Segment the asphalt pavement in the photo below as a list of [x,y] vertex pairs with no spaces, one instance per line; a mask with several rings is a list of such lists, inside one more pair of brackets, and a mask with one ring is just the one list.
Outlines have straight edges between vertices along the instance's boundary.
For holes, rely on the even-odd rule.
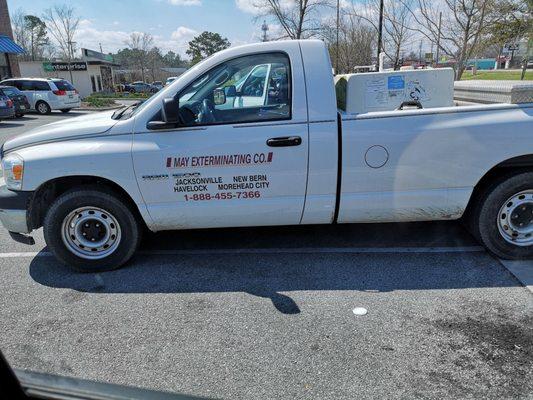
[[[533,295],[496,259],[491,256],[456,222],[385,224],[225,229],[147,234],[138,255],[122,270],[100,274],[75,274],[56,262],[46,249],[40,230],[35,234],[36,244],[30,247],[12,242],[5,231],[0,229],[0,321],[0,348],[15,368],[215,398],[234,399],[381,399],[385,398],[426,399],[458,398],[533,399]],[[366,308],[367,315],[354,315],[354,308]]]

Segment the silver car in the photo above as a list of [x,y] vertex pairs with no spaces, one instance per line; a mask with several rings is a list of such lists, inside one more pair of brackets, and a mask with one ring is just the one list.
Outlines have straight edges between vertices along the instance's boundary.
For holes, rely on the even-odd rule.
[[31,109],[35,110],[40,114],[48,114],[53,110],[59,110],[65,113],[74,108],[80,107],[81,103],[80,97],[76,89],[67,80],[56,78],[12,78],[0,82],[1,85],[13,86],[22,91],[29,101]]

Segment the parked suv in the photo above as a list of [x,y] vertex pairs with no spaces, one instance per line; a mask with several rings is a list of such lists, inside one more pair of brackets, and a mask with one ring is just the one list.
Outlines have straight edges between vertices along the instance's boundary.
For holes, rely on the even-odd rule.
[[36,110],[39,114],[47,114],[54,110],[59,110],[65,113],[81,105],[80,97],[77,91],[69,81],[57,78],[12,78],[0,82],[0,85],[14,86],[25,94],[28,99],[31,108]]
[[26,96],[19,90],[15,87],[9,86],[0,86],[0,96],[6,96],[11,99],[14,104],[15,110],[15,117],[20,118],[30,109],[30,105],[28,101]]

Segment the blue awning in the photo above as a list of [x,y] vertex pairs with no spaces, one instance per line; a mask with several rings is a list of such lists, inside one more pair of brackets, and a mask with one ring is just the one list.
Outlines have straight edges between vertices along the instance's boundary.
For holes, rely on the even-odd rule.
[[26,51],[24,49],[15,43],[14,43],[12,39],[7,36],[3,35],[0,35],[0,53],[5,53],[18,54],[23,53]]

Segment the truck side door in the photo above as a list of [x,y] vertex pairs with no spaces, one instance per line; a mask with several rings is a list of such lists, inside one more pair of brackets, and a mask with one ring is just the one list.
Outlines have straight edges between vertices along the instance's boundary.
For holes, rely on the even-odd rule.
[[[182,124],[172,130],[135,132],[133,148],[133,159],[138,183],[147,207],[157,229],[172,229],[297,224],[301,221],[305,201],[308,163],[308,125],[305,104],[305,85],[299,52],[290,55],[278,52],[247,55],[231,59],[202,74],[177,94]],[[225,89],[232,86],[257,66],[265,64],[276,65],[279,80],[278,89],[269,91],[266,103],[235,106],[232,99],[224,98]]]

